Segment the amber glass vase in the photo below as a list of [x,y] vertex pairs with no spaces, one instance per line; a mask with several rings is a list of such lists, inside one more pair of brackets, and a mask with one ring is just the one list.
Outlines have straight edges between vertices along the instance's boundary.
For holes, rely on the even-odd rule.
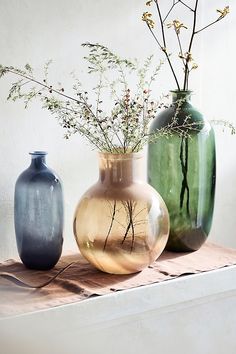
[[144,169],[143,156],[141,153],[120,154],[99,153],[99,181],[94,185],[84,194],[79,203],[75,213],[74,226],[74,232],[77,243],[82,254],[89,262],[97,268],[105,272],[115,274],[128,274],[140,271],[152,263],[162,252],[167,242],[169,230],[169,218],[167,209],[164,202],[158,193],[151,186],[146,183],[142,177]]

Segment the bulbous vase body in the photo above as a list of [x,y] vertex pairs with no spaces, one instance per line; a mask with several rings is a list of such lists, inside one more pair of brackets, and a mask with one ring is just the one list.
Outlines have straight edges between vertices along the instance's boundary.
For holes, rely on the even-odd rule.
[[34,269],[50,269],[55,265],[61,256],[63,240],[63,199],[61,182],[54,172],[48,168],[45,162],[45,152],[36,152],[31,153],[32,158],[31,165],[18,177],[15,188],[15,202],[14,215],[16,239],[19,255],[26,267]]
[[161,253],[166,245],[169,229],[169,219],[167,210],[164,202],[157,192],[150,186],[141,180],[141,170],[143,172],[142,155],[138,153],[132,154],[113,154],[99,153],[100,176],[98,182],[87,191],[81,199],[76,210],[74,222],[74,232],[77,243],[82,254],[87,260],[97,268],[105,272],[116,274],[126,274],[138,272],[152,263]]
[[205,121],[201,113],[194,108],[190,102],[190,91],[179,91],[173,92],[173,102],[172,106],[162,112],[154,121],[150,129],[151,133],[163,128],[170,124],[176,112],[177,106],[182,98],[183,101],[176,117],[179,127],[189,124],[190,127],[185,135],[174,134],[167,138],[161,137],[154,143],[150,141],[148,151],[148,181],[162,196],[167,206],[170,217],[170,235],[168,240],[167,249],[173,251],[194,251],[200,248],[205,241],[210,231],[213,216],[215,189],[216,167],[215,141],[214,132],[209,123]]

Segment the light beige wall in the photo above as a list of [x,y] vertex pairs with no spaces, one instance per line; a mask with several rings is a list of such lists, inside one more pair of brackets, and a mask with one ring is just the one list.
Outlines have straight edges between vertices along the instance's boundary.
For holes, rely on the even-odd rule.
[[[0,0],[0,64],[21,66],[29,61],[38,70],[47,59],[53,59],[55,63],[52,69],[52,80],[62,81],[65,87],[69,84],[68,77],[73,69],[80,70],[84,68],[81,59],[85,53],[80,46],[83,41],[100,42],[128,57],[136,56],[142,58],[154,52],[160,54],[140,18],[145,6],[143,0],[68,0]],[[13,219],[13,200],[14,186],[17,176],[29,163],[28,151],[45,149],[49,152],[48,163],[62,178],[64,185],[66,214],[65,233],[65,249],[76,248],[72,231],[72,222],[75,205],[82,194],[97,178],[97,168],[96,155],[77,135],[69,141],[62,140],[63,131],[46,111],[41,110],[39,104],[34,103],[26,112],[21,103],[10,103],[5,100],[10,83],[15,78],[11,77],[0,81],[0,150],[0,259],[14,257],[16,253]],[[197,92],[194,99],[199,108],[203,109],[209,117],[229,119],[236,121],[234,100],[235,68],[235,33],[236,7],[235,2],[231,0],[232,15],[212,30],[204,34],[205,42],[196,44],[196,59],[200,65],[200,70],[194,74],[191,87]],[[227,245],[236,246],[234,235],[236,223],[234,212],[236,201],[236,163],[234,157],[234,152],[236,145],[236,137],[231,138],[228,132],[217,135],[218,157],[218,173],[216,207],[214,223],[211,238]],[[201,12],[202,22],[212,7],[222,7],[226,4],[221,0],[207,2],[200,0],[203,6]],[[160,77],[161,91],[173,88],[173,82],[166,66]],[[158,94],[158,84],[156,88]]]

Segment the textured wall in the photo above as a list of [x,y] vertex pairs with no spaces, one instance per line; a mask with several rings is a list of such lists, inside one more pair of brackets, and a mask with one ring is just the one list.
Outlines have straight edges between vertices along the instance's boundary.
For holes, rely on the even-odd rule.
[[[85,41],[100,42],[128,57],[136,56],[143,58],[153,52],[160,54],[140,18],[144,8],[144,0],[72,0],[68,1],[62,0],[0,0],[0,63],[8,65],[22,65],[29,61],[37,70],[47,59],[53,59],[55,63],[52,69],[52,80],[62,81],[65,87],[69,83],[68,79],[70,71],[83,69],[82,57],[85,53],[80,44]],[[49,152],[48,163],[61,177],[64,183],[66,214],[65,237],[65,248],[76,248],[72,231],[72,222],[75,205],[82,194],[97,178],[97,168],[96,155],[77,135],[69,141],[62,140],[63,132],[54,119],[35,102],[27,111],[21,103],[12,103],[6,102],[7,89],[14,78],[10,77],[0,81],[0,150],[0,260],[15,256],[16,252],[13,222],[13,200],[14,186],[17,176],[29,163],[28,150],[45,150]],[[235,68],[234,70],[236,7],[235,2],[231,0],[227,2],[231,6],[232,14],[222,23],[200,36],[196,48],[196,60],[200,66],[199,72],[194,74],[191,87],[196,93],[194,100],[197,106],[205,112],[208,117],[228,119],[236,122],[234,100]],[[236,138],[217,129],[218,173],[215,215],[211,239],[226,245],[236,246],[234,235],[236,220],[234,213],[236,201],[236,163],[234,156],[236,145]],[[160,76],[160,80],[157,86],[157,95],[163,90],[174,88],[167,66]],[[214,7],[224,7],[225,3],[221,0],[211,2],[201,1],[202,24],[206,19],[206,14]],[[212,18],[216,15],[213,11]]]

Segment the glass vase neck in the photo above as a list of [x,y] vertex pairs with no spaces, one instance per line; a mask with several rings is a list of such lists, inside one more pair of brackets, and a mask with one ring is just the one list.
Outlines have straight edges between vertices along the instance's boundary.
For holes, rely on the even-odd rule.
[[117,185],[128,185],[134,182],[144,182],[144,158],[142,153],[113,154],[109,153],[99,153],[99,178],[100,182],[104,184]]
[[29,153],[31,156],[31,163],[30,167],[35,168],[39,168],[46,167],[46,158],[47,152],[41,151],[34,151]]
[[172,90],[174,91],[170,91],[170,92],[172,96],[172,102],[174,103],[178,101],[179,100],[184,100],[184,102],[189,102],[191,99],[192,91],[188,90]]

